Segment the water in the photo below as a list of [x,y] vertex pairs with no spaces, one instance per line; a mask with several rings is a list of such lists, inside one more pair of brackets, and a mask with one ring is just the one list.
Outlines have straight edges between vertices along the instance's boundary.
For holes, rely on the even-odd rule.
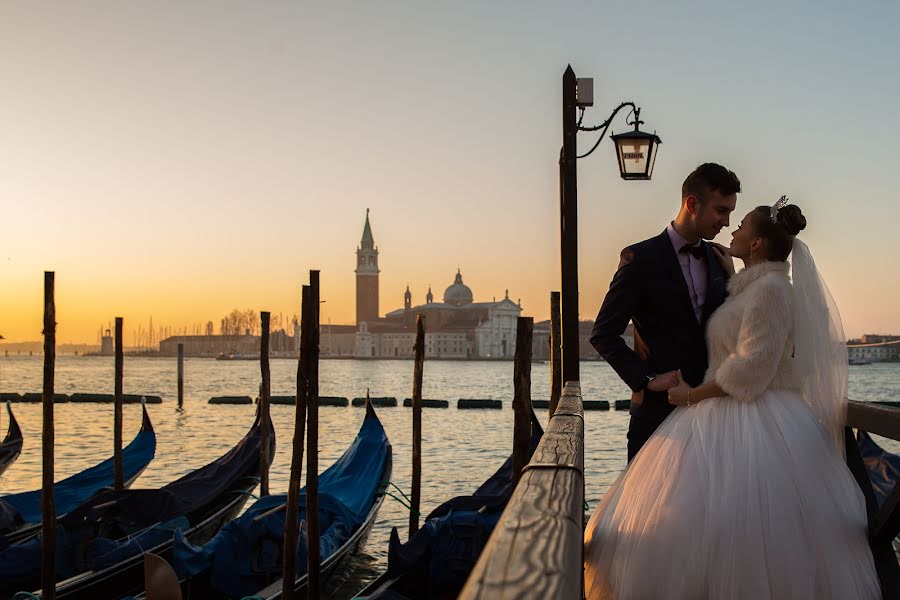
[[[423,482],[421,505],[423,515],[451,496],[469,494],[499,466],[510,453],[512,440],[512,362],[432,362],[425,364],[423,394],[425,398],[450,400],[451,409],[423,409]],[[256,395],[260,379],[258,362],[185,359],[185,398],[183,411],[177,409],[176,361],[172,358],[125,358],[125,393],[163,396],[164,404],[147,406],[157,434],[157,455],[133,487],[159,487],[221,456],[243,436],[254,419],[254,406],[208,405],[209,397],[221,395]],[[56,480],[65,477],[112,455],[112,404],[56,404]],[[400,402],[412,394],[412,361],[325,360],[320,363],[320,394],[352,398],[366,395],[397,397]],[[586,412],[586,499],[593,508],[626,463],[625,444],[628,412]],[[386,566],[387,540],[392,527],[398,527],[405,538],[409,512],[389,497],[383,506],[363,554],[356,561],[356,571],[337,597],[349,598]],[[0,493],[12,493],[40,487],[41,405],[20,403],[13,406],[26,440],[21,457],[0,479]],[[93,392],[113,393],[113,358],[60,356],[55,367],[57,393]],[[365,411],[355,407],[320,407],[320,468],[325,468],[339,456],[355,436]],[[900,400],[900,363],[850,367],[850,398],[868,400]],[[394,448],[393,483],[409,493],[411,471],[411,410],[402,406],[377,410]],[[285,491],[289,476],[294,407],[272,406],[271,411],[277,438],[277,450],[270,473],[270,490],[276,494]],[[12,356],[0,359],[1,391],[25,393],[41,391],[42,358]],[[583,398],[612,401],[628,397],[629,391],[605,362],[583,362],[581,368]],[[272,395],[294,395],[297,363],[293,360],[272,360]],[[549,366],[538,362],[532,366],[532,394],[537,400],[549,395]],[[457,410],[454,403],[458,398],[486,398],[503,400],[504,410]],[[140,426],[140,406],[125,405],[123,439],[127,445]],[[886,443],[891,450],[900,451],[900,444]],[[0,435],[5,434],[7,420],[3,417]]]

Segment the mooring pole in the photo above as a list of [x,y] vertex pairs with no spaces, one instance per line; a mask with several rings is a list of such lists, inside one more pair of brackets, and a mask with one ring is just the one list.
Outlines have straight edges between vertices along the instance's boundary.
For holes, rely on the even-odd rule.
[[269,437],[269,426],[270,418],[269,409],[270,385],[269,356],[269,343],[270,313],[266,311],[261,311],[261,320],[260,364],[261,372],[261,381],[259,403],[261,434],[260,465],[260,497],[269,495],[269,466],[270,462],[269,451],[270,442]]
[[299,533],[297,519],[300,487],[307,406],[309,368],[311,323],[310,287],[305,284],[302,288],[300,354],[298,363],[294,427],[291,468],[287,498],[286,517],[284,534],[282,596],[286,600],[293,600],[296,569],[296,549]]
[[41,597],[45,600],[55,600],[56,573],[55,568],[56,534],[56,520],[54,496],[54,445],[55,441],[54,418],[54,386],[55,364],[55,303],[54,294],[55,276],[54,272],[44,272],[44,318],[43,323],[44,351],[42,405],[43,411],[42,448],[42,487],[41,502],[42,524],[42,540]]
[[412,444],[412,482],[410,502],[409,527],[409,535],[410,539],[419,530],[419,517],[421,490],[422,448],[422,385],[424,365],[424,355],[425,315],[418,314],[416,321],[416,339],[414,349],[414,377],[412,397],[412,413],[413,437]]
[[123,398],[123,364],[124,360],[123,339],[123,317],[115,317],[115,372],[114,395],[114,486],[116,490],[124,490],[124,481],[122,460]]
[[307,600],[319,600],[321,592],[320,571],[321,566],[319,509],[318,494],[318,376],[320,297],[319,270],[310,270],[310,295],[312,330],[310,341],[310,354],[307,405],[308,416],[307,477],[307,499],[308,571]]
[[563,381],[579,381],[578,267],[577,244],[577,156],[576,135],[577,131],[576,108],[576,90],[577,80],[574,72],[569,65],[563,75],[562,96],[563,145],[560,160],[560,172],[561,278],[561,323],[562,369]]
[[184,384],[184,342],[179,342],[177,346],[177,396],[178,408],[183,408]]
[[549,407],[549,417],[552,417],[555,412],[559,402],[562,386],[560,331],[560,292],[555,291],[551,293],[551,310],[550,355],[551,377],[551,385]]
[[512,458],[512,485],[514,490],[521,475],[522,470],[528,462],[528,453],[531,436],[531,416],[532,412],[531,399],[531,372],[533,321],[533,317],[518,317],[514,366],[514,397],[513,401],[514,419],[513,453]]

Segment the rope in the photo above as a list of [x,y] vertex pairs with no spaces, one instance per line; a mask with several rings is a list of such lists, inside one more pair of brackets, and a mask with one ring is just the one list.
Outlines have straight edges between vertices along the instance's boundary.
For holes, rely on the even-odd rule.
[[393,498],[406,508],[412,513],[414,513],[417,517],[421,515],[418,511],[414,511],[409,504],[408,505],[405,501],[389,492],[383,491],[376,495],[387,496]]
[[40,596],[30,592],[24,591],[15,593],[12,600],[40,600]]
[[391,486],[395,488],[408,502],[411,502],[410,498],[396,485],[391,481],[383,481],[379,484],[385,487],[380,491],[382,492],[386,491],[387,486]]

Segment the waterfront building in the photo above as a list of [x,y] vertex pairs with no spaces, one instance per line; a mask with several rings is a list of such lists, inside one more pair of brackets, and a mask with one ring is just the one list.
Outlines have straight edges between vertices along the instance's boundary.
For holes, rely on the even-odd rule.
[[877,362],[900,361],[900,336],[864,334],[860,339],[848,340],[848,358],[851,363],[862,363]]

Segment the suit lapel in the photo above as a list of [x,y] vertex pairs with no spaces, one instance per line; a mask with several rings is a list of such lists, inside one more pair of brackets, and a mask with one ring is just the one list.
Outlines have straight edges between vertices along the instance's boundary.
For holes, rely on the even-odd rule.
[[684,274],[667,231],[665,229],[661,235],[657,237],[659,248],[659,253],[663,261],[665,270],[669,275],[675,286],[675,294],[678,298],[690,321],[699,327],[693,308],[687,284],[684,278]]
[[711,244],[704,241],[701,243],[705,248],[707,260],[707,287],[706,298],[704,304],[702,317],[704,326],[711,315],[721,304],[724,300],[726,286],[725,273],[713,251]]

